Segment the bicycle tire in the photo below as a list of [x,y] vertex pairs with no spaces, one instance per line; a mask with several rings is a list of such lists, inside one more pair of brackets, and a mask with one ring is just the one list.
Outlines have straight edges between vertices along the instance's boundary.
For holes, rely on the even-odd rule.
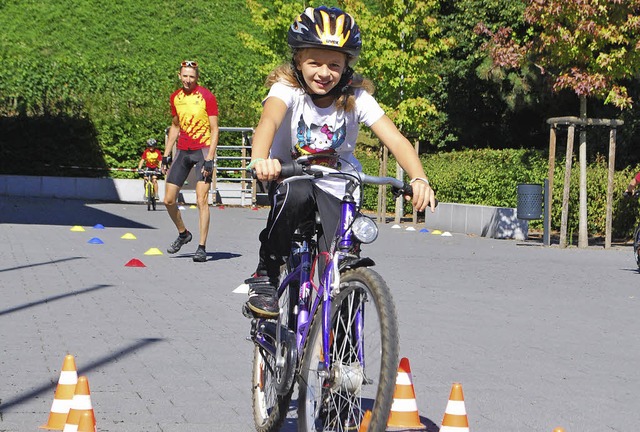
[[[322,325],[319,312],[314,320],[304,352],[298,381],[298,432],[310,432],[328,430],[339,432],[359,429],[362,418],[366,410],[373,411],[368,432],[379,432],[385,430],[392,403],[399,357],[398,326],[394,303],[388,286],[379,274],[370,268],[363,267],[346,271],[341,275],[340,292],[332,299],[330,320],[331,324],[330,370],[326,372],[327,382],[318,368],[322,354]],[[364,361],[358,362],[357,343],[354,339],[355,311],[367,312],[363,325]]]
[[[264,352],[257,344],[254,348],[254,355],[252,367],[252,405],[255,429],[259,432],[271,432],[278,431],[286,418],[293,392],[294,385],[292,381],[288,393],[279,395],[277,389],[277,378],[274,374],[275,366],[275,358],[271,355]],[[291,330],[295,329],[295,317],[294,308],[298,293],[297,284],[290,284],[280,298],[280,307],[283,311],[281,324]],[[285,276],[291,271],[289,265],[283,265],[280,280],[284,280]]]
[[151,209],[153,197],[153,186],[152,182],[147,180],[145,183],[145,193],[146,197],[147,211],[150,211]]
[[640,225],[638,225],[635,230],[634,232],[634,236],[633,247],[635,260],[638,267],[640,270]]

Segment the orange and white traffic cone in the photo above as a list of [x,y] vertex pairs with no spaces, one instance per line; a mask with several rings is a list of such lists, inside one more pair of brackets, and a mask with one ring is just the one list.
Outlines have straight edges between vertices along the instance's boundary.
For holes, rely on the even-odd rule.
[[372,415],[372,412],[368,409],[363,416],[358,432],[367,432],[369,427]]
[[40,426],[41,429],[58,430],[63,430],[68,413],[71,407],[72,402],[78,377],[74,357],[71,355],[66,355],[64,359],[59,379],[47,424]]
[[77,432],[97,432],[95,419],[92,411],[84,411],[80,416],[79,424],[78,427]]
[[90,412],[92,417],[94,417],[94,428],[95,426],[95,418],[91,401],[88,380],[86,376],[79,376],[78,381],[72,403],[71,408],[67,417],[63,432],[77,432],[79,427],[80,417],[85,412]]
[[440,432],[469,432],[468,421],[464,401],[462,387],[460,383],[454,383],[450,395],[445,411]]
[[394,394],[394,398],[387,423],[387,427],[386,431],[426,430],[426,426],[421,423],[417,407],[409,362],[408,358],[402,358],[398,370]]

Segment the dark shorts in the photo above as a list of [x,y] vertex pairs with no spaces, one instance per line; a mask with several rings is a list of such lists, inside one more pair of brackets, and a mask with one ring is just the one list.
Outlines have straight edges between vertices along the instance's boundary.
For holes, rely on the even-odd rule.
[[191,169],[195,166],[196,172],[196,182],[204,181],[211,184],[212,178],[211,176],[205,178],[202,173],[202,168],[209,149],[210,148],[206,147],[198,150],[177,150],[175,158],[166,177],[166,182],[182,187],[188,176]]

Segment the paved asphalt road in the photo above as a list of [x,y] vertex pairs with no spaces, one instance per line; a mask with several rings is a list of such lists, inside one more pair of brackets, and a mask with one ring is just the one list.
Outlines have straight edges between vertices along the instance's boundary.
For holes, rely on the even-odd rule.
[[[252,431],[250,392],[251,344],[245,340],[250,324],[239,311],[246,297],[232,292],[255,267],[258,234],[266,216],[266,210],[212,208],[208,262],[195,264],[191,259],[197,239],[172,256],[164,252],[176,234],[164,209],[149,213],[141,204],[87,204],[77,201],[0,198],[0,431],[34,431],[47,420],[64,355],[74,354],[79,374],[88,376],[99,431]],[[640,278],[629,246],[610,249],[545,248],[533,243],[470,237],[461,234],[445,237],[386,226],[382,226],[379,240],[365,249],[392,288],[399,313],[401,355],[409,359],[420,417],[432,432],[439,427],[453,382],[462,382],[471,432],[550,432],[559,425],[569,432],[639,431],[640,427]],[[183,214],[189,228],[197,232],[197,210],[187,209]],[[145,268],[124,266],[133,257],[143,261]],[[295,419],[290,419],[282,430],[295,432]],[[164,255],[144,255],[151,248],[160,248]],[[75,224],[84,227],[83,233],[69,230]],[[120,238],[130,232],[136,240]],[[95,236],[104,244],[90,243]]]

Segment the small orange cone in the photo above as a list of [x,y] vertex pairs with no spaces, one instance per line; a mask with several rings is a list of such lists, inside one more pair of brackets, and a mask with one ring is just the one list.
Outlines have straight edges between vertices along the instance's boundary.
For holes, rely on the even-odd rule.
[[468,421],[464,401],[462,387],[460,383],[454,383],[450,395],[445,411],[440,432],[469,432]]
[[81,416],[84,412],[90,412],[94,419],[94,428],[95,426],[95,420],[91,400],[88,380],[86,376],[79,376],[72,402],[71,408],[67,417],[63,432],[74,432],[78,431],[79,424]]
[[78,379],[74,357],[71,355],[66,355],[64,359],[59,379],[47,424],[39,427],[43,429],[56,430],[63,430],[67,416],[71,406],[73,397]]
[[369,410],[367,410],[364,415],[361,422],[358,432],[367,432],[369,427],[372,415],[372,412]]
[[558,427],[554,429],[553,432],[565,432],[565,431],[562,427]]
[[387,431],[424,430],[426,430],[426,426],[421,423],[417,407],[409,362],[408,358],[402,358],[398,370],[394,394],[394,398],[387,424]]
[[97,430],[94,415],[92,411],[85,411],[81,414],[78,427],[77,432],[94,432]]

